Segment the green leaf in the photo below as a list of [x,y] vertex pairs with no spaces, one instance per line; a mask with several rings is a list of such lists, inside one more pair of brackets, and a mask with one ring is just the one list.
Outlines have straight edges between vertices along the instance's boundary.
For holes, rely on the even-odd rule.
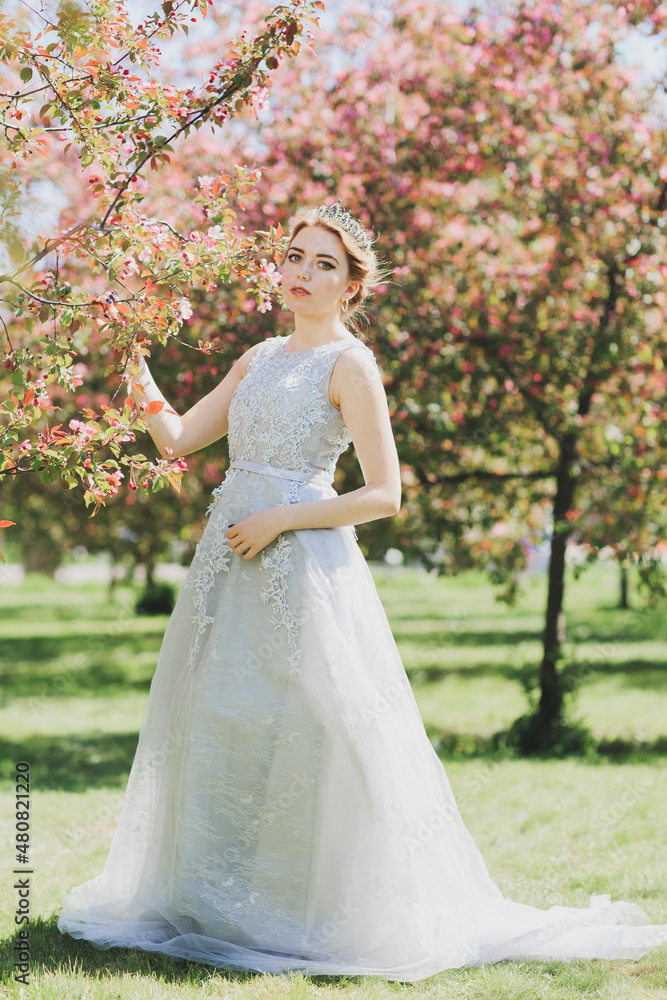
[[26,65],[20,72],[20,77],[23,82],[28,83],[32,77],[33,73],[32,68]]

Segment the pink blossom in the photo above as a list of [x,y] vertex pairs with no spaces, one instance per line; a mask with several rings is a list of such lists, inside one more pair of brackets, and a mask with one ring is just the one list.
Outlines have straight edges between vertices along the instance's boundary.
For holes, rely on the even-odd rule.
[[95,436],[95,431],[93,428],[89,427],[82,422],[73,418],[69,422],[69,427],[73,430],[81,435],[83,439],[89,439]]
[[509,532],[509,528],[507,524],[502,521],[498,521],[491,530],[491,536],[493,537],[506,536]]
[[112,494],[116,494],[120,485],[121,481],[124,477],[124,474],[120,469],[109,475],[107,481],[110,488]]
[[189,319],[193,314],[192,308],[187,298],[182,298],[174,304],[180,315],[183,320]]
[[250,93],[257,108],[262,109],[269,101],[269,91],[265,86],[260,88],[251,88]]
[[281,278],[280,274],[275,263],[271,262],[262,267],[261,273],[268,277],[272,286],[275,287],[279,287]]

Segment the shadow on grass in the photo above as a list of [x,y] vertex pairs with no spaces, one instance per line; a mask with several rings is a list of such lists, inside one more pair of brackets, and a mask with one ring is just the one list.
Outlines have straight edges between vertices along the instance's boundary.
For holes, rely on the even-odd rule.
[[82,792],[91,788],[114,787],[125,788],[138,743],[138,733],[101,733],[88,735],[81,738],[75,736],[29,735],[18,743],[0,739],[0,768],[5,775],[13,773],[17,762],[25,761],[30,764],[33,786],[41,790],[62,790],[72,792]]
[[445,626],[437,630],[416,633],[403,630],[399,627],[392,627],[392,633],[397,642],[411,642],[418,646],[422,644],[431,648],[438,647],[445,649],[450,649],[475,647],[517,645],[524,642],[540,642],[540,634],[531,629],[510,631],[499,629],[469,630],[463,627],[449,629]]
[[72,654],[99,655],[101,649],[110,650],[120,645],[129,645],[138,652],[147,647],[152,647],[162,641],[165,629],[162,618],[155,628],[135,634],[125,635],[121,634],[113,635],[103,629],[93,632],[78,631],[73,629],[65,634],[55,634],[43,636],[30,636],[6,638],[2,639],[4,661],[9,664],[17,662],[46,662]]
[[[176,982],[185,986],[202,986],[214,979],[224,982],[251,983],[259,977],[264,978],[264,973],[226,969],[150,951],[120,947],[101,949],[82,939],[74,939],[57,928],[58,913],[46,919],[39,917],[30,921],[30,980],[34,980],[35,972],[78,974],[84,976],[93,975],[96,980],[105,974],[109,978],[125,976],[129,973],[168,983]],[[14,944],[20,941],[17,934],[0,941],[0,966],[4,971],[1,982],[13,985]],[[364,981],[362,976],[312,975],[306,977],[321,985],[360,984]],[[305,974],[291,973],[299,978],[305,978]]]
[[[531,754],[528,758],[506,744],[506,732],[500,732],[488,735],[466,732],[460,733],[430,724],[424,726],[428,737],[440,759],[462,761],[481,758],[498,763],[504,760],[549,760],[555,758],[551,753]],[[642,741],[634,739],[602,739],[595,742],[594,749],[582,756],[575,754],[565,754],[562,756],[574,756],[592,764],[638,764],[647,763],[664,765],[664,760],[667,756],[667,736],[661,736],[652,741]]]
[[122,663],[111,658],[104,660],[96,660],[78,669],[18,668],[0,672],[3,703],[9,699],[26,698],[34,704],[60,697],[68,697],[84,692],[94,695],[119,694],[119,689],[148,691],[159,655],[159,649],[152,650],[148,669],[142,664],[136,665],[141,653],[121,655],[123,651],[120,645],[115,651]]
[[[512,609],[499,616],[483,612],[478,616],[467,616],[425,613],[423,607],[417,607],[414,614],[403,615],[398,608],[391,615],[393,635],[397,641],[454,649],[458,647],[517,645],[524,642],[542,643],[542,615],[535,613],[540,626],[509,629],[499,628],[494,618],[501,617],[506,620]],[[588,609],[571,608],[567,614],[567,639],[574,643],[641,643],[647,641],[664,641],[664,621],[667,610],[667,601],[654,607],[641,607],[624,610],[612,607],[600,606],[593,613]],[[426,631],[413,632],[408,626],[413,622],[424,622],[425,618],[431,627]]]
[[80,595],[64,592],[64,596],[54,594],[49,596],[49,603],[27,603],[5,609],[7,618],[14,624],[22,623],[28,627],[37,620],[41,622],[52,621],[57,628],[58,623],[87,620],[101,621],[109,623],[133,614],[133,602],[121,603],[114,601],[84,604],[79,599]]
[[[572,661],[563,671],[563,677],[581,678],[584,684],[600,676],[624,675],[623,680],[624,686],[651,690],[667,687],[667,664],[653,664],[644,660],[637,659],[610,663],[593,663]],[[444,665],[440,663],[425,663],[415,667],[407,667],[406,672],[410,681],[417,684],[429,684],[436,683],[450,676],[470,680],[485,677],[500,678],[521,683],[522,670],[509,663],[480,663],[469,665]],[[522,668],[526,675],[538,675],[539,669],[537,661]]]
[[476,664],[469,666],[444,666],[440,664],[421,664],[417,667],[406,667],[406,673],[411,683],[422,684],[429,684],[438,682],[448,677],[454,677],[473,680],[482,677],[489,677],[500,678],[511,681],[517,681],[517,671],[515,667],[509,664]]
[[609,676],[623,674],[623,686],[652,690],[667,686],[667,663],[652,663],[646,660],[633,659],[615,662],[597,663],[578,662],[574,660],[568,664],[564,674],[576,677],[580,675],[587,679],[593,679],[596,675]]
[[[29,736],[19,743],[0,740],[0,766],[5,774],[13,773],[16,763],[22,761],[30,762],[33,785],[42,790],[59,790],[71,792],[83,792],[93,788],[112,788],[125,789],[138,743],[138,733],[113,733],[86,736],[82,738],[71,736]],[[479,758],[497,761],[505,759],[524,759],[514,750],[503,743],[503,732],[489,735],[466,732],[460,733],[427,724],[426,733],[437,754],[443,759],[464,760]],[[604,739],[596,742],[594,752],[585,757],[592,763],[663,763],[667,753],[667,735],[652,741],[641,741],[633,739]]]

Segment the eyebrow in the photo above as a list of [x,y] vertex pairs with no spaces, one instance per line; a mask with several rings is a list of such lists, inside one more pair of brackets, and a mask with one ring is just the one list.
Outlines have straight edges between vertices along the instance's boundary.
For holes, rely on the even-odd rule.
[[[323,253],[318,253],[315,257],[324,257],[329,258],[337,263],[339,263],[337,259],[331,255]],[[295,246],[290,246],[290,251],[296,251],[304,255],[305,251]]]

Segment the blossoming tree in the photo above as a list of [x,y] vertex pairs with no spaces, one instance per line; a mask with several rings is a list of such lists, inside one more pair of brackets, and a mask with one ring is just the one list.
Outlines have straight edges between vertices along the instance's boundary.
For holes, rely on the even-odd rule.
[[[215,129],[262,106],[279,63],[297,52],[302,41],[309,46],[320,0],[295,0],[276,5],[262,18],[227,40],[222,57],[212,58],[200,84],[179,86],[157,80],[161,43],[185,32],[208,15],[212,0],[168,0],[136,26],[124,2],[100,0],[90,10],[63,4],[54,15],[39,14],[39,30],[0,14],[0,113],[6,140],[0,151],[0,195],[7,260],[0,278],[3,306],[12,314],[4,320],[4,373],[9,385],[1,406],[0,478],[37,472],[43,482],[58,480],[66,490],[82,485],[84,502],[96,510],[115,492],[129,469],[128,487],[158,490],[169,484],[178,489],[186,462],[167,458],[155,462],[124,448],[145,425],[126,388],[136,369],[136,356],[176,335],[192,313],[188,295],[194,287],[211,288],[234,277],[244,280],[259,309],[265,309],[274,285],[267,261],[276,250],[272,233],[262,245],[233,226],[235,209],[258,178],[252,168],[231,164],[202,186],[198,198],[202,227],[182,232],[169,221],[142,212],[146,176],[167,169],[178,146],[205,124]],[[44,238],[41,250],[24,239],[20,227],[21,192],[41,175],[42,159],[81,178],[83,213],[65,230]],[[119,372],[122,382],[111,400],[97,408],[88,404],[65,427],[48,419],[60,400],[83,386],[76,359],[93,353],[107,376]],[[76,287],[71,284],[67,262],[86,263],[90,275]]]
[[[651,501],[667,476],[665,398],[667,166],[665,132],[647,89],[634,82],[635,72],[620,59],[619,46],[632,24],[649,33],[662,27],[665,5],[531,2],[506,6],[496,21],[479,9],[467,15],[428,0],[401,5],[377,31],[364,19],[340,25],[354,59],[325,61],[325,39],[318,42],[318,60],[300,59],[274,96],[272,123],[261,127],[264,202],[282,220],[302,201],[312,203],[336,196],[378,231],[382,248],[395,265],[395,283],[386,285],[373,314],[404,476],[403,537],[407,550],[426,556],[443,569],[489,564],[512,600],[529,543],[547,535],[551,551],[537,716],[522,722],[528,742],[553,742],[561,728],[564,692],[561,673],[566,547],[570,538],[588,543],[591,555],[615,538],[638,554],[649,552],[666,530],[665,513]],[[260,221],[251,205],[247,219]]]
[[[395,263],[394,282],[383,287],[372,313],[404,476],[404,506],[394,525],[382,525],[409,554],[421,555],[446,572],[468,565],[489,565],[512,600],[529,543],[547,534],[551,549],[536,739],[553,739],[562,718],[563,694],[561,645],[566,546],[571,537],[588,543],[591,554],[622,536],[633,553],[649,552],[665,528],[663,512],[653,499],[667,473],[664,430],[665,210],[667,199],[664,129],[650,118],[652,104],[617,55],[630,24],[657,31],[665,14],[660,4],[517,2],[496,21],[479,10],[466,14],[430,0],[418,0],[398,6],[391,17],[340,20],[333,38],[318,40],[318,61],[303,49],[272,87],[271,120],[245,120],[242,132],[193,135],[186,159],[175,152],[147,190],[136,189],[166,245],[154,247],[153,269],[163,253],[180,269],[179,253],[207,253],[206,239],[218,240],[217,224],[248,253],[235,272],[242,280],[221,294],[211,270],[188,289],[189,312],[179,288],[162,300],[174,326],[153,328],[149,339],[165,372],[184,377],[182,394],[237,357],[239,347],[280,330],[281,314],[270,310],[272,245],[258,261],[244,234],[258,228],[276,235],[298,203],[340,199],[379,233],[379,248]],[[139,242],[117,247],[122,283],[142,280]],[[192,204],[199,198],[212,226],[182,243]],[[220,161],[253,163],[238,177],[220,170]],[[149,475],[156,486],[165,479],[158,464]],[[110,197],[94,178],[91,196]],[[194,339],[203,356],[192,364]],[[130,360],[120,349],[118,368]]]

